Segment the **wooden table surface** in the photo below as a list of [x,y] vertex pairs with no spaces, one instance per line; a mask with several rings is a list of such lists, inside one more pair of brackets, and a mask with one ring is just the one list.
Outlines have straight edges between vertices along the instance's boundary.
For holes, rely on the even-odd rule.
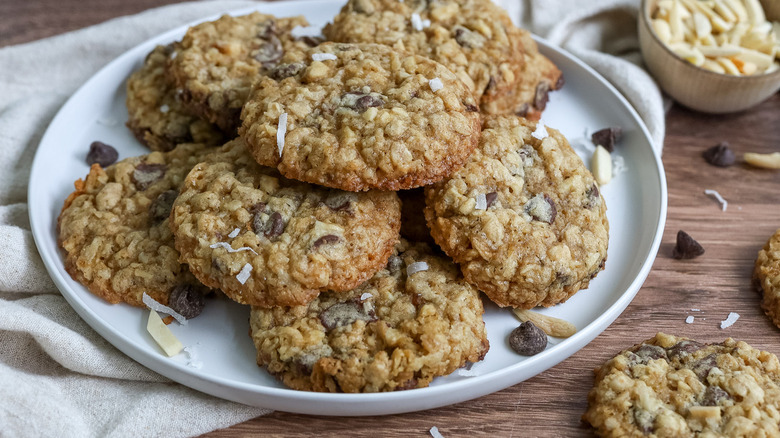
[[[591,436],[590,430],[580,422],[593,376],[592,370],[619,351],[660,331],[689,337],[705,342],[719,342],[728,337],[743,340],[758,348],[780,354],[780,333],[760,310],[758,294],[751,288],[751,273],[757,252],[775,230],[780,227],[780,171],[760,170],[740,164],[724,169],[708,166],[701,157],[702,150],[721,141],[728,141],[739,157],[745,151],[764,152],[780,151],[780,93],[758,107],[739,114],[715,116],[700,114],[674,105],[667,116],[667,133],[663,158],[668,184],[669,199],[667,224],[659,254],[645,283],[634,300],[620,317],[590,344],[557,366],[531,379],[499,392],[452,406],[421,412],[393,416],[356,418],[316,417],[278,412],[206,435],[211,438],[246,436],[253,434],[268,436],[303,436],[315,433],[319,436],[427,436],[430,428],[436,425],[445,437],[480,435],[501,436]],[[34,40],[97,23],[116,16],[129,14],[177,0],[6,0],[0,3],[0,47]],[[681,261],[670,258],[676,234],[679,229],[687,231],[705,247],[706,253],[695,260]],[[722,212],[717,202],[703,194],[704,189],[717,189],[729,202],[728,211]],[[740,319],[731,327],[722,331],[718,325],[730,312],[740,313]],[[688,314],[697,316],[693,324],[684,323]],[[692,308],[703,309],[697,313],[689,312]]]

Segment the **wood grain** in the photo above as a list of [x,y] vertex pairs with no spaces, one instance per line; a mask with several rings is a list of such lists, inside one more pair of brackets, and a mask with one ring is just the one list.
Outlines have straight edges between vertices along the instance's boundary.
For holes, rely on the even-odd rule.
[[[718,342],[729,336],[746,341],[756,347],[780,354],[780,333],[761,312],[758,295],[751,287],[751,274],[757,251],[780,225],[780,171],[757,170],[741,163],[725,169],[708,166],[701,157],[702,150],[721,141],[728,141],[739,156],[746,151],[771,152],[780,150],[780,94],[757,107],[740,114],[709,116],[674,106],[667,116],[667,135],[663,158],[669,189],[668,219],[662,245],[649,277],[631,305],[607,330],[579,352],[555,367],[529,380],[499,392],[457,405],[409,414],[380,417],[346,418],[304,416],[278,412],[205,435],[210,438],[251,436],[305,436],[315,434],[322,437],[367,436],[399,437],[427,436],[430,428],[436,425],[445,437],[481,435],[509,437],[590,436],[591,432],[579,420],[587,405],[587,393],[592,384],[593,369],[619,351],[660,331],[691,337],[704,342]],[[172,0],[43,0],[29,1],[7,0],[0,3],[0,46],[25,42],[93,24],[117,16],[176,1]],[[687,231],[705,247],[706,253],[698,259],[683,261],[670,258],[676,232],[681,229]],[[705,189],[718,190],[729,202],[728,211],[722,212],[716,200],[702,194]],[[738,312],[741,317],[732,328],[721,330],[718,325],[730,312]],[[697,317],[693,324],[684,323],[688,314]]]

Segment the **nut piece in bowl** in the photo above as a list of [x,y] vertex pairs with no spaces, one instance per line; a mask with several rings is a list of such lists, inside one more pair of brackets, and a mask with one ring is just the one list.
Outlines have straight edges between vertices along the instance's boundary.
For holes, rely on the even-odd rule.
[[[727,2],[742,5],[754,4],[752,9],[745,6],[736,9],[710,10],[702,2],[685,0],[672,2],[661,0],[643,0],[638,26],[641,51],[648,68],[664,91],[684,106],[707,113],[726,113],[744,110],[764,101],[780,89],[780,74],[775,57],[776,49],[765,49],[768,54],[747,46],[760,47],[760,41],[748,42],[749,38],[737,36],[741,28],[751,38],[766,34],[767,44],[776,44],[777,33],[766,20],[763,11],[757,2]],[[668,17],[668,28],[661,22],[664,15],[660,8],[672,4]],[[662,17],[656,20],[654,32],[654,17]],[[717,1],[714,5],[725,4]]]

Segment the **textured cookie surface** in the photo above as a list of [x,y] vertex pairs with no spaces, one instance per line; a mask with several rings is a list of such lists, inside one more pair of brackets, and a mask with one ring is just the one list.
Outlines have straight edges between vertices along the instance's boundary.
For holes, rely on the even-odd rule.
[[261,306],[308,304],[322,290],[346,291],[354,288],[384,266],[398,238],[400,223],[400,203],[395,193],[372,191],[364,193],[343,192],[285,179],[273,169],[257,165],[240,139],[224,145],[222,150],[194,168],[187,178],[172,211],[172,227],[176,236],[176,246],[193,273],[206,285],[220,289],[237,302]]
[[211,149],[199,144],[183,144],[169,152],[154,152],[145,156],[129,158],[103,169],[97,164],[93,165],[85,180],[75,182],[76,189],[67,199],[58,220],[58,242],[65,251],[65,268],[73,278],[86,286],[91,292],[112,303],[124,302],[143,307],[142,296],[144,292],[165,305],[170,292],[179,285],[191,285],[202,287],[183,264],[179,263],[179,255],[174,246],[174,238],[169,225],[169,214],[171,206],[186,175]]
[[772,320],[775,325],[780,327],[780,229],[778,229],[770,238],[758,254],[753,275],[754,284],[762,294],[762,307],[766,313]]
[[659,333],[653,338],[622,352],[596,370],[595,384],[589,395],[589,408],[582,418],[595,428],[598,435],[606,437],[713,437],[717,436],[742,437],[780,437],[780,365],[775,354],[757,350],[745,343],[727,339],[721,344],[704,345],[691,340]]
[[[386,266],[368,281],[348,293],[324,293],[307,306],[265,309],[253,307],[250,319],[251,335],[258,351],[257,362],[293,389],[332,392],[378,392],[426,387],[435,376],[448,374],[467,363],[482,360],[489,347],[482,317],[483,307],[477,290],[465,282],[450,261],[432,254],[429,247],[423,244],[410,244],[402,239]],[[415,272],[409,270],[421,263],[427,264],[427,270]]]
[[168,58],[173,52],[173,45],[158,46],[147,56],[141,69],[133,73],[128,80],[126,105],[128,112],[127,125],[139,141],[153,150],[168,151],[174,148],[177,144],[194,142],[214,145],[222,143],[223,135],[217,127],[190,113],[182,104],[179,94],[166,78],[165,68]]
[[411,188],[438,181],[463,163],[477,144],[480,128],[478,108],[464,84],[441,64],[378,44],[349,44],[325,43],[310,50],[303,62],[283,63],[273,78],[265,78],[257,83],[242,113],[243,124],[240,132],[258,163],[277,168],[286,177],[350,191],[359,191],[374,188],[389,190]]
[[276,66],[283,56],[294,58],[308,47],[308,39],[299,39],[292,36],[290,31],[298,26],[308,26],[307,21],[302,17],[279,18],[258,13],[238,17],[224,16],[215,21],[203,23],[190,28],[175,49],[175,56],[170,61],[169,70],[177,86],[183,90],[182,97],[188,108],[205,119],[220,126],[225,132],[234,132],[240,123],[239,116],[253,82]]
[[546,138],[540,131],[535,138],[536,124],[515,116],[488,117],[484,123],[480,145],[466,164],[446,180],[426,188],[426,219],[436,243],[460,265],[466,279],[485,293],[500,306],[531,308],[538,305],[549,306],[562,302],[581,289],[603,268],[607,253],[608,229],[605,203],[591,174],[560,133],[548,127]]
[[525,61],[520,33],[512,23],[505,11],[488,0],[349,0],[341,11],[323,31],[329,40],[352,43],[375,43],[384,44],[435,60],[454,72],[469,88],[478,101],[484,96],[489,98],[505,94],[512,89]]
[[530,33],[524,30],[520,30],[524,48],[524,64],[513,87],[508,92],[484,97],[480,106],[483,113],[496,115],[507,114],[519,115],[531,120],[539,120],[547,104],[549,98],[548,93],[559,89],[564,85],[564,79],[560,70],[546,57],[539,52],[537,44],[531,37]]

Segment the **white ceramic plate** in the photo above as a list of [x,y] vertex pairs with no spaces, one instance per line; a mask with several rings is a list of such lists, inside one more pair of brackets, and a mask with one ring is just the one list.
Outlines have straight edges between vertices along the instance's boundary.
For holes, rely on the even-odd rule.
[[[625,133],[618,150],[628,169],[601,190],[609,207],[610,241],[607,268],[585,289],[563,304],[542,312],[573,322],[580,330],[567,340],[553,339],[547,350],[533,357],[522,357],[511,351],[506,340],[509,332],[519,324],[510,312],[487,304],[485,318],[491,348],[484,361],[474,365],[475,378],[455,374],[435,379],[429,388],[381,394],[328,394],[288,390],[256,365],[254,347],[248,335],[248,308],[225,300],[211,300],[204,313],[186,326],[170,325],[173,332],[187,346],[192,346],[202,367],[196,369],[184,354],[167,359],[145,329],[148,312],[125,305],[110,305],[92,295],[65,272],[62,253],[56,242],[56,219],[74,181],[89,173],[84,159],[90,143],[97,139],[117,147],[122,158],[148,153],[123,125],[127,117],[125,106],[125,82],[130,73],[140,67],[146,54],[156,45],[178,40],[187,29],[183,26],[145,42],[114,60],[83,85],[60,110],[42,139],[33,164],[29,187],[30,218],[34,237],[46,267],[61,292],[78,314],[107,340],[133,359],[165,376],[200,391],[237,402],[291,412],[324,415],[367,415],[390,414],[428,409],[472,399],[514,385],[549,368],[576,352],[603,331],[626,307],[643,284],[658,250],[666,215],[666,183],[660,159],[653,151],[648,131],[628,102],[602,77],[570,55],[541,41],[540,50],[560,67],[566,77],[566,87],[552,94],[544,118],[546,124],[562,131],[569,139],[583,138],[585,131],[620,125]],[[259,3],[255,9],[283,17],[303,12],[313,25],[324,25],[339,10],[342,0]],[[252,10],[231,11],[238,16]]]

